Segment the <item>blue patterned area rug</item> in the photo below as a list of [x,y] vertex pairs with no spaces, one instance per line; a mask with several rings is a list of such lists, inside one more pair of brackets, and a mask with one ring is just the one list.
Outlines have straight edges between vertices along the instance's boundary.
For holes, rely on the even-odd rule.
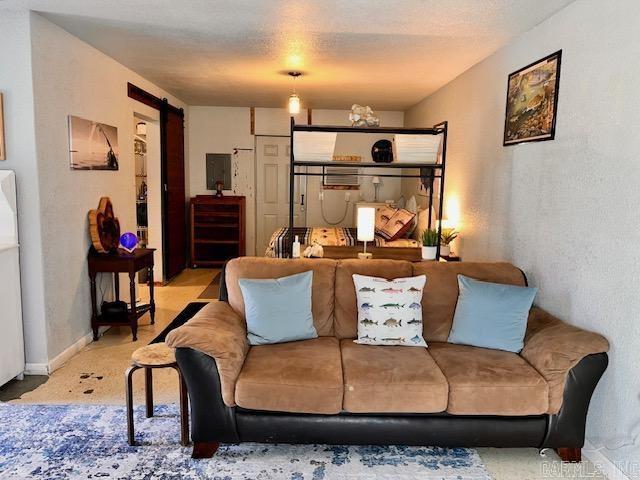
[[257,444],[223,445],[212,459],[191,460],[190,449],[179,446],[179,424],[176,405],[156,406],[156,417],[145,419],[143,407],[136,408],[136,437],[141,446],[131,447],[126,442],[126,423],[124,407],[83,405],[65,406],[17,405],[1,404],[0,409],[0,479],[170,479],[259,480],[283,479],[292,480],[352,480],[363,479],[404,480],[477,480],[491,479],[475,450],[460,448],[454,449],[394,446],[265,445]]

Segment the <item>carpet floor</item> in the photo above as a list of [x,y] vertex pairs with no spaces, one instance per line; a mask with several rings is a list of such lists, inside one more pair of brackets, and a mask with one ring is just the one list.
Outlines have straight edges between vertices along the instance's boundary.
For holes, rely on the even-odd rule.
[[0,479],[74,479],[97,478],[120,479],[193,479],[207,478],[220,480],[253,479],[321,480],[328,479],[478,480],[491,478],[475,450],[463,448],[450,449],[429,447],[378,446],[276,445],[253,444],[223,445],[212,459],[194,460],[190,458],[190,449],[179,445],[179,423],[176,405],[157,406],[154,418],[146,419],[142,407],[136,409],[135,417],[138,446],[129,446],[126,441],[125,411],[123,407],[88,405],[0,405]]

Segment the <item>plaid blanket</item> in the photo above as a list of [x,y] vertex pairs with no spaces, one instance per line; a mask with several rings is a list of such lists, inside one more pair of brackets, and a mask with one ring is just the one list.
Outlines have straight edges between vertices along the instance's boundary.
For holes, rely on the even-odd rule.
[[[293,236],[297,235],[301,244],[311,245],[316,242],[323,246],[354,246],[363,243],[357,241],[357,228],[333,227],[295,227],[293,230]],[[265,252],[265,256],[279,258],[288,256],[289,240],[289,227],[277,229],[272,236]],[[417,247],[421,245],[415,240],[406,238],[393,241],[387,241],[381,237],[376,235],[373,244],[380,247],[390,246],[401,247]]]

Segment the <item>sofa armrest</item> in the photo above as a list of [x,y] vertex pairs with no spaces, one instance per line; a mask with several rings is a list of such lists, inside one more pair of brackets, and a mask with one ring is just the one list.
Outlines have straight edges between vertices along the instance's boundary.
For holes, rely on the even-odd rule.
[[235,384],[242,367],[249,348],[246,330],[246,325],[242,317],[231,308],[226,302],[212,301],[202,309],[184,325],[173,330],[166,336],[166,344],[173,348],[185,347],[194,349],[204,353],[214,358],[219,374],[223,401],[228,406],[235,406]]
[[545,378],[549,387],[549,408],[548,413],[553,414],[558,413],[562,405],[565,383],[570,370],[588,355],[608,352],[609,346],[608,342],[602,335],[573,326],[566,323],[539,308],[533,307],[529,314],[527,330],[521,355],[527,361]]

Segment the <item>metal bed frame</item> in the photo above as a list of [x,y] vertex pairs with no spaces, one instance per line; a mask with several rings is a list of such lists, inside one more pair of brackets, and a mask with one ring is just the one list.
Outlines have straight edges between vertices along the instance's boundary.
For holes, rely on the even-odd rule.
[[[294,233],[294,204],[295,176],[325,176],[326,173],[302,171],[301,167],[348,167],[361,169],[374,168],[405,169],[419,169],[420,174],[404,174],[401,169],[399,173],[375,174],[379,177],[396,178],[420,178],[422,184],[428,192],[428,228],[432,228],[433,219],[432,214],[434,191],[434,180],[440,178],[438,210],[437,217],[442,220],[444,201],[444,186],[446,162],[448,126],[448,121],[441,122],[430,128],[357,127],[317,125],[297,125],[291,116],[289,206],[289,226],[284,254],[287,259],[291,255]],[[393,162],[389,163],[355,162],[299,161],[295,160],[294,152],[295,132],[319,132],[392,134],[437,135],[443,135],[441,162],[433,164],[429,163],[409,163]],[[358,176],[372,176],[366,173],[347,173],[343,175]],[[440,257],[440,246],[438,243],[436,257],[437,261]],[[442,222],[438,222],[438,236],[442,231]]]

